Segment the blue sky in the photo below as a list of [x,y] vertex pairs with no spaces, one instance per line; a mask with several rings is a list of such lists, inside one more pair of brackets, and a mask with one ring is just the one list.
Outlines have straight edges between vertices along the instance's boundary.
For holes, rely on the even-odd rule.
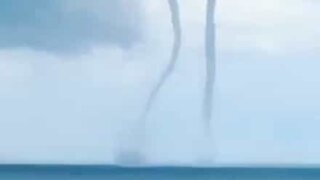
[[[169,9],[165,0],[151,1],[134,1],[130,0],[112,1],[95,0],[89,1],[58,0],[47,2],[34,0],[24,6],[18,6],[22,2],[5,0],[0,2],[0,12],[6,12],[0,19],[0,163],[114,163],[114,153],[118,150],[119,142],[127,142],[133,146],[139,142],[128,138],[124,132],[135,125],[145,103],[147,96],[169,59],[172,37]],[[216,163],[242,163],[246,164],[275,163],[313,164],[320,163],[320,145],[318,128],[320,124],[319,101],[320,103],[319,52],[319,3],[314,1],[294,0],[247,0],[243,1],[229,0],[218,2],[217,11],[217,81],[215,89],[215,100],[213,125],[215,142],[208,142],[203,138],[200,111],[204,73],[204,43],[203,39],[205,10],[205,0],[185,0],[180,2],[183,31],[183,44],[180,58],[175,72],[162,91],[149,118],[145,153],[150,163],[178,164],[183,163],[192,164],[215,155]],[[209,153],[208,149],[215,149],[215,153]]]

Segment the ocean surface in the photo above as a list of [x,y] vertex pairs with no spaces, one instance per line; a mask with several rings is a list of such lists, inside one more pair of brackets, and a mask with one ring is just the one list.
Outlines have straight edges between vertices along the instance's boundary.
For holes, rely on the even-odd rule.
[[320,179],[320,168],[207,168],[169,167],[135,168],[124,168],[108,166],[42,166],[34,165],[36,166],[24,165],[4,165],[0,167],[0,180],[104,180],[108,179],[115,180],[307,180],[311,179],[318,180]]

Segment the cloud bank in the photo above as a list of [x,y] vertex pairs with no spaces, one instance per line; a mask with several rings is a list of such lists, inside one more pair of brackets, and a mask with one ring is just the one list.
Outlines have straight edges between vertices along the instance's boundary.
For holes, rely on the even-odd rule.
[[48,1],[38,0],[2,0],[0,3],[0,48],[14,48],[25,47],[37,50],[41,50],[59,53],[70,53],[88,49],[95,45],[115,45],[123,47],[129,47],[140,39],[141,31],[141,9],[140,2],[135,0],[131,1],[127,0],[108,1],[98,0],[86,1],[82,0],[78,1],[70,0],[52,0]]

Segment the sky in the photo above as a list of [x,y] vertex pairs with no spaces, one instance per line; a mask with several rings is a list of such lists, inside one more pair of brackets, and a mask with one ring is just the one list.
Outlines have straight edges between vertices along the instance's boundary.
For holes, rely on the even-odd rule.
[[[0,7],[0,163],[113,164],[121,148],[138,147],[142,141],[131,135],[130,131],[139,125],[138,120],[149,94],[169,60],[173,36],[167,1],[127,0],[111,1],[93,0],[89,3],[85,0],[54,0],[45,2],[41,0],[2,0]],[[200,165],[209,159],[218,164],[320,164],[320,146],[319,135],[320,117],[319,104],[320,100],[319,57],[320,25],[319,2],[312,0],[228,0],[218,1],[216,16],[217,38],[217,74],[215,88],[212,125],[213,139],[205,138],[201,116],[201,106],[203,95],[205,60],[204,52],[205,0],[185,0],[180,2],[182,32],[182,43],[181,54],[175,71],[162,90],[147,120],[143,152],[149,164],[179,164]]]

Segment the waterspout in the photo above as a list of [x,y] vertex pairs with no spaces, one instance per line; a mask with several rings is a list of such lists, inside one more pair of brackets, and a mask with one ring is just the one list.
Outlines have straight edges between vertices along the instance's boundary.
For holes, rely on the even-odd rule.
[[142,116],[142,119],[145,119],[152,107],[157,96],[158,96],[159,92],[162,87],[174,70],[179,56],[179,52],[181,47],[181,27],[180,23],[179,6],[177,0],[168,0],[168,3],[170,7],[171,16],[171,20],[173,28],[174,36],[173,47],[171,53],[170,61],[166,68],[161,75],[159,80],[158,82],[152,90],[147,101],[146,107]]
[[214,17],[216,2],[216,0],[207,0],[207,11],[206,18],[205,39],[205,45],[206,67],[206,77],[204,90],[203,111],[203,120],[204,118],[206,129],[207,127],[210,133],[212,114],[213,94],[213,90],[214,86],[216,70],[215,69],[216,61],[215,56],[215,28]]

